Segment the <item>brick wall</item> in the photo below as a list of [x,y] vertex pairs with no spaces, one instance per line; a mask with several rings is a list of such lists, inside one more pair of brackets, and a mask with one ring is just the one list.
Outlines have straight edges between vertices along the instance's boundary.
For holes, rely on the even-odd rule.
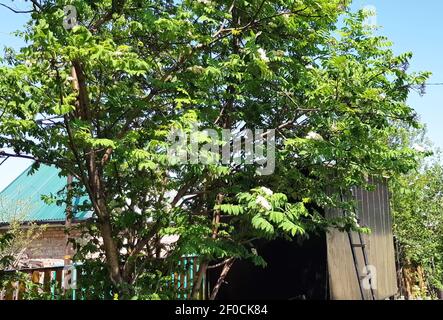
[[34,259],[64,259],[67,242],[66,241],[66,236],[64,232],[64,227],[54,227],[50,226],[44,231],[40,237],[33,241],[26,252],[29,258]]
[[[27,256],[31,259],[59,259],[63,260],[67,252],[71,256],[73,256],[74,252],[70,244],[69,246],[69,250],[70,251],[66,252],[67,244],[67,240],[66,235],[64,231],[64,226],[53,226],[49,225],[36,240],[33,241],[26,252]],[[70,235],[71,239],[79,236],[79,231],[72,231]]]

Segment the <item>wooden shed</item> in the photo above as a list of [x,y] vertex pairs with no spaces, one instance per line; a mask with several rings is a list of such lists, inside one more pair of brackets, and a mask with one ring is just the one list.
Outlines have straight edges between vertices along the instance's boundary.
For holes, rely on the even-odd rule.
[[[386,183],[371,182],[375,187],[374,192],[355,188],[352,193],[357,203],[357,210],[360,225],[371,229],[371,234],[349,233],[333,229],[326,233],[312,235],[308,238],[298,238],[291,242],[281,240],[259,243],[257,249],[268,263],[267,268],[256,267],[247,261],[236,261],[226,279],[227,284],[220,289],[218,299],[288,299],[379,300],[391,298],[397,293],[397,284],[392,227],[389,205],[389,196]],[[209,286],[213,285],[218,277],[217,270],[209,274]],[[328,217],[335,217],[343,214],[338,210],[329,210],[324,214]]]
[[[332,230],[326,234],[328,268],[329,272],[330,299],[358,299],[369,300],[373,299],[380,300],[389,298],[396,294],[397,288],[394,243],[392,231],[392,224],[389,206],[389,194],[386,183],[378,183],[371,181],[375,186],[374,192],[356,188],[352,191],[357,202],[357,210],[360,220],[360,225],[371,228],[371,234],[349,233]],[[327,212],[327,216],[332,217],[342,214],[336,210]]]

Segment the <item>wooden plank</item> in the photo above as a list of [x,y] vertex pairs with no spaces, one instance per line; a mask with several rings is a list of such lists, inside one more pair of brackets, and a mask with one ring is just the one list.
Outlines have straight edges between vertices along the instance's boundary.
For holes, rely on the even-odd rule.
[[[386,296],[385,298],[392,296],[392,293],[397,293],[398,289],[397,279],[396,274],[395,258],[395,254],[388,254],[387,262],[387,266],[388,270],[387,271],[389,275],[388,280]],[[387,253],[393,252],[395,253],[394,243],[393,239],[392,218],[390,209],[389,205],[390,201],[389,196],[389,191],[387,186],[387,182],[383,183],[384,191],[384,200],[387,205],[386,209],[387,231],[390,234],[387,238]]]
[[57,288],[61,288],[61,287],[63,283],[63,271],[65,270],[61,269],[63,270],[56,270],[55,273],[55,279]]
[[5,290],[4,299],[7,300],[13,300],[13,288],[12,283],[10,283],[6,286]]
[[[395,261],[392,230],[392,223],[390,215],[388,191],[386,181],[376,182],[369,180],[376,185],[375,191],[368,191],[361,189],[354,190],[354,196],[356,200],[361,226],[369,227],[373,232],[369,235],[363,235],[363,239],[366,244],[366,250],[368,257],[368,263],[376,268],[377,274],[377,289],[375,292],[377,299],[384,299],[395,294],[397,290],[395,267]],[[360,292],[353,263],[349,242],[346,234],[335,230],[330,230],[327,235],[327,248],[330,291],[330,295],[332,299],[360,299]],[[359,248],[355,248],[356,250],[358,263],[361,269],[364,267],[363,251]],[[335,217],[340,216],[339,210],[327,210],[326,217]],[[365,299],[371,299],[371,292],[369,288],[364,291]],[[358,243],[358,234],[354,233],[352,235],[353,242]],[[363,269],[359,271],[363,274]]]
[[[192,277],[193,281],[192,282],[192,286],[196,285],[195,284],[196,279],[198,278],[198,274],[199,262],[197,257],[194,257],[192,258],[193,262],[193,266],[192,273],[193,273]],[[190,298],[193,299],[193,297]],[[192,291],[192,288],[191,289]]]
[[31,280],[33,283],[38,284],[40,281],[40,272],[38,271],[33,271],[31,275]]
[[185,301],[188,297],[188,269],[189,271],[188,258],[186,257],[184,257],[182,262],[183,264],[183,299],[185,299]]
[[23,300],[23,298],[26,288],[24,283],[20,282],[18,282],[17,285],[18,285],[17,292],[17,300]]
[[49,270],[44,270],[43,275],[43,288],[44,292],[50,292],[51,286],[51,275],[52,271],[48,269]]
[[184,266],[184,262],[182,259],[180,262],[180,271],[179,280],[180,278],[179,287],[179,299],[184,299],[184,289],[185,283],[184,270],[185,270]]
[[[371,229],[371,234],[367,238],[371,245],[370,249],[367,250],[368,266],[374,266],[378,269],[380,265],[379,261],[379,257],[382,252],[380,250],[379,233],[381,232],[380,223],[380,211],[379,207],[378,198],[374,192],[374,191],[363,190],[365,204],[364,207],[367,212],[368,222],[363,224]],[[372,300],[371,292],[370,288],[365,288],[365,296],[367,300]],[[371,179],[369,179],[368,183],[372,184],[375,182]],[[375,296],[377,297],[377,291],[374,291]],[[362,264],[362,265],[364,269],[364,264]],[[363,269],[361,272],[363,273]]]
[[[62,292],[60,289],[63,284],[64,274],[65,271],[63,267],[56,267],[54,268],[46,268],[24,269],[20,271],[26,274],[31,282],[40,285],[38,289],[37,289],[39,293],[48,292],[46,293],[51,293],[52,297],[54,298]],[[8,285],[7,287],[0,291],[0,300],[18,300],[22,299],[26,289],[24,283],[15,282]],[[7,273],[11,273],[14,271],[7,271]],[[76,296],[73,294],[73,298]]]

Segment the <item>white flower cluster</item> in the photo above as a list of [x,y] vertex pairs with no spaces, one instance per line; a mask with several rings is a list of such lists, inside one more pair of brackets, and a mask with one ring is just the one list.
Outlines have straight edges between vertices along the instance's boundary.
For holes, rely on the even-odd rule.
[[265,50],[261,48],[260,47],[257,51],[261,60],[263,60],[265,62],[269,62],[269,59],[267,55]]
[[271,196],[273,195],[273,191],[268,188],[264,187],[261,187],[261,189],[266,195]]
[[426,150],[423,146],[416,144],[415,145],[414,143],[413,148],[415,151],[423,153],[427,151]]
[[256,203],[260,205],[262,207],[267,210],[271,210],[272,208],[271,204],[266,200],[263,196],[259,195],[256,200]]
[[307,134],[306,139],[321,141],[323,140],[323,137],[319,134],[315,132],[312,131]]

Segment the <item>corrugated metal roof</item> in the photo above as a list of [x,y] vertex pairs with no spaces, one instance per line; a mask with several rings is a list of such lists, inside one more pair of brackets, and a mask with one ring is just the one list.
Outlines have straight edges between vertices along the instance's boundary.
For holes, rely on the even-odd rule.
[[[47,204],[42,199],[42,195],[50,195],[51,193],[55,195],[66,186],[66,177],[60,177],[58,169],[54,167],[45,165],[41,165],[37,171],[30,175],[31,166],[28,168],[0,193],[0,200],[4,206],[0,210],[0,223],[5,223],[10,222],[14,215],[19,215],[18,219],[26,221],[45,222],[65,222],[65,205],[59,206],[55,204]],[[87,199],[86,197],[81,199],[77,198],[74,201],[73,216],[73,220],[85,220],[91,216],[91,212],[78,212],[75,206]]]

